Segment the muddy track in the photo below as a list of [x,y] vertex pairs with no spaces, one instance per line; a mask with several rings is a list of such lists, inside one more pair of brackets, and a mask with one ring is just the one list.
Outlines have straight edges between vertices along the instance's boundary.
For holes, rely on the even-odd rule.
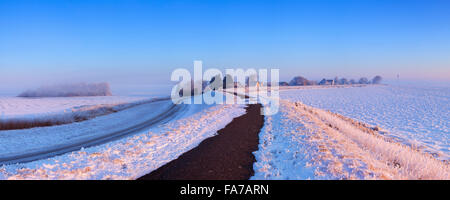
[[252,164],[256,161],[253,152],[258,150],[259,138],[259,133],[264,124],[264,116],[260,114],[262,104],[251,104],[246,109],[246,114],[236,118],[224,128],[218,131],[218,135],[208,138],[201,142],[198,146],[183,154],[176,159],[148,174],[138,179],[140,180],[248,180],[254,173]]

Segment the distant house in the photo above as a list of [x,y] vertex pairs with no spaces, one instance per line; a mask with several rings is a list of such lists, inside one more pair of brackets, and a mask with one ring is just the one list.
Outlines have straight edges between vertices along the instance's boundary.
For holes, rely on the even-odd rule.
[[335,85],[335,84],[334,80],[330,79],[322,79],[319,83],[319,85]]
[[288,86],[290,85],[286,82],[279,82],[279,86]]

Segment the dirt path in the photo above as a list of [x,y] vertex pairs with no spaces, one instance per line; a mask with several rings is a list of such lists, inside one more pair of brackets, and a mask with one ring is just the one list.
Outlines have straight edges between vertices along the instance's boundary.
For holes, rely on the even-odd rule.
[[207,139],[203,141],[195,148],[183,154],[178,158],[172,161],[152,172],[138,179],[140,180],[226,180],[248,180],[253,174],[253,164],[256,160],[252,152],[257,151],[259,142],[259,133],[264,123],[264,116],[259,113],[262,107],[260,104],[253,104],[246,107],[247,113],[234,119],[224,128],[218,131],[218,135]]

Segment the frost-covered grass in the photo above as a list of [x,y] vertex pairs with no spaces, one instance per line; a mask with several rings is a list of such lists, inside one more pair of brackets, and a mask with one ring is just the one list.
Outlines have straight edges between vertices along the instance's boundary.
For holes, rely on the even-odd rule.
[[273,116],[266,116],[265,125],[260,135],[260,143],[259,150],[255,153],[257,161],[254,165],[255,173],[253,179],[450,179],[450,174],[449,164],[435,158],[431,155],[397,142],[381,135],[379,131],[367,128],[370,125],[354,121],[348,118],[308,106],[301,103],[282,100],[280,112]]
[[379,126],[387,131],[387,135],[412,146],[423,147],[425,151],[431,152],[441,159],[446,160],[450,159],[450,138],[449,125],[450,117],[449,113],[450,109],[450,87],[413,86],[373,85],[363,87],[334,88],[287,90],[280,92],[281,98],[292,101],[299,101],[310,106],[334,112],[374,126]]
[[356,144],[354,153],[359,153],[363,155],[359,158],[367,163],[369,168],[375,172],[380,174],[375,178],[402,179],[450,179],[450,169],[447,163],[435,159],[432,155],[421,152],[416,149],[388,139],[383,136],[376,133],[369,133],[358,127],[346,121],[341,118],[319,109],[312,108],[301,104],[296,104],[296,110],[303,109],[309,113],[311,118],[331,137],[336,140],[345,144],[346,141],[350,141],[348,145],[341,146],[346,150],[351,149],[352,143]]
[[450,169],[448,159],[448,131],[449,87],[413,87],[381,85],[371,86],[361,87],[316,87],[280,88],[280,111],[276,115],[266,116],[265,124],[260,134],[260,142],[259,149],[255,154],[257,161],[254,165],[255,174],[251,179],[450,179]]
[[103,115],[112,113],[144,103],[148,103],[156,99],[146,99],[142,97],[129,97],[111,96],[109,97],[69,97],[47,98],[31,98],[9,97],[0,97],[0,130],[7,130],[20,129],[58,125],[82,121]]

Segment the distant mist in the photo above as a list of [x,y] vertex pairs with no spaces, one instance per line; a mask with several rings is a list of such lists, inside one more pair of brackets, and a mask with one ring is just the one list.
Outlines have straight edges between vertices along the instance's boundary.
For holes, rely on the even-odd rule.
[[87,96],[110,96],[112,95],[109,83],[78,83],[76,84],[64,84],[44,86],[38,88],[34,90],[28,90],[18,95],[18,97],[64,97]]

